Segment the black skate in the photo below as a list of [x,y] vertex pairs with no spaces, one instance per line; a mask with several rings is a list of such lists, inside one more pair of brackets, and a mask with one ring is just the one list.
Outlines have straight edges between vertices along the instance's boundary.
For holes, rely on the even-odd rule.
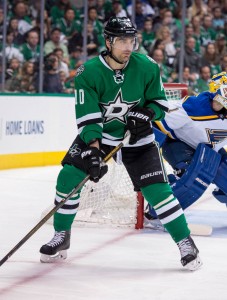
[[179,248],[181,255],[181,262],[184,267],[191,271],[195,271],[196,270],[202,266],[202,262],[198,254],[199,252],[199,251],[195,245],[195,244],[191,236],[188,236],[188,237],[182,240],[178,243],[177,244]]
[[51,241],[41,247],[40,250],[41,256],[40,261],[44,263],[50,263],[54,262],[58,260],[66,259],[67,257],[67,249],[69,249],[70,245],[70,236],[71,232],[69,231],[61,231],[59,232],[55,231],[55,234]]

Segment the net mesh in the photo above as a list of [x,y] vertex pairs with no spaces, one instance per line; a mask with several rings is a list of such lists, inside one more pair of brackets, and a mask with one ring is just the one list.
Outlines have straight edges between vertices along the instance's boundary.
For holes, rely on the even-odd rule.
[[181,99],[185,96],[186,96],[188,92],[187,85],[183,84],[164,84],[165,92],[166,96],[168,101],[177,101]]
[[112,160],[108,165],[108,172],[97,184],[90,181],[85,185],[81,193],[81,197],[79,209],[75,220],[77,224],[82,224],[83,222],[98,223],[102,223],[123,226],[123,225],[130,226],[136,223],[137,199],[137,193],[134,191],[132,183],[123,165],[118,165]]
[[169,102],[170,101],[175,101],[180,100],[182,95],[181,90],[173,90],[167,89],[169,90],[165,90],[166,96]]

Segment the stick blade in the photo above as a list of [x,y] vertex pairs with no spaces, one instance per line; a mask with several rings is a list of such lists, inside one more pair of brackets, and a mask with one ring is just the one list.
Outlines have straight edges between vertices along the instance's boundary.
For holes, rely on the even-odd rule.
[[188,226],[191,232],[191,235],[202,236],[209,236],[211,235],[213,230],[212,226],[208,225],[200,224],[188,224]]

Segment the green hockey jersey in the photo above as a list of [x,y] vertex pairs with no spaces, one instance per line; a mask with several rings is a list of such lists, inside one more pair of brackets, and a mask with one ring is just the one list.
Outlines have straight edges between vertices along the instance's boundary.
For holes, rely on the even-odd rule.
[[[162,82],[160,76],[160,71],[156,62],[148,56],[137,53],[132,53],[130,59],[125,67],[121,70],[112,70],[101,55],[88,61],[77,70],[77,75],[75,79],[76,120],[80,136],[86,143],[95,138],[102,139],[102,143],[115,146],[123,139],[128,112],[137,107],[148,107],[154,109],[156,116],[156,120],[161,120],[165,115],[164,111],[168,111],[168,104]],[[155,139],[153,134],[137,142],[136,146],[146,145]]]

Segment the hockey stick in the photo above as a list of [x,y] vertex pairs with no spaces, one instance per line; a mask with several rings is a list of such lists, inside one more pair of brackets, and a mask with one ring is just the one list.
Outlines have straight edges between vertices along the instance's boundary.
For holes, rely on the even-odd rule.
[[[87,175],[70,193],[51,210],[38,222],[36,226],[31,229],[19,242],[19,243],[15,245],[15,247],[8,252],[0,261],[0,266],[4,264],[24,243],[47,221],[50,217],[70,199],[73,195],[79,191],[90,178],[90,175]],[[130,138],[130,134],[127,130],[125,137],[121,143],[115,147],[114,148],[103,160],[104,163],[108,162],[121,148],[127,144],[128,144]]]
[[[213,228],[209,225],[201,224],[188,223],[188,227],[190,231],[190,234],[196,236],[210,236],[212,233]],[[152,220],[148,220],[145,216],[144,221],[144,228],[148,228],[154,230],[165,232],[166,232],[166,230],[161,223],[161,222],[156,219]]]
[[201,236],[209,236],[211,235],[213,230],[212,226],[208,225],[201,224],[197,224],[189,223],[188,226],[190,230],[192,235]]

